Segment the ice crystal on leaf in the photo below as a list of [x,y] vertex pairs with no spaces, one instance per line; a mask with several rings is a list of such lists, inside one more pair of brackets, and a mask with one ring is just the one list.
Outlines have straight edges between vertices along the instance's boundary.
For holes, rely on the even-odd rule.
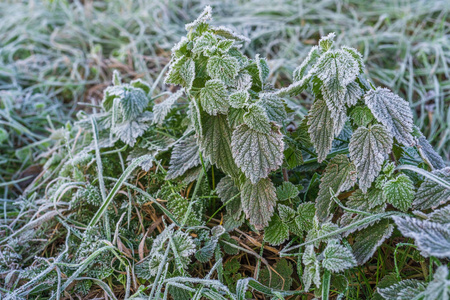
[[317,153],[318,157],[318,162],[321,162],[325,159],[331,148],[334,137],[334,122],[331,116],[331,114],[324,100],[316,100],[311,109],[308,116],[308,131]]
[[[435,208],[450,201],[450,190],[443,186],[430,179],[426,179],[421,185],[416,194],[413,204],[416,208],[421,209]],[[450,166],[441,170],[436,170],[431,173],[439,177],[448,182],[450,182]]]
[[228,100],[228,94],[225,85],[222,81],[218,80],[210,80],[206,82],[205,87],[201,89],[199,96],[200,102],[204,110],[209,114],[214,116],[218,114],[226,114],[228,110],[229,105]]
[[267,226],[271,217],[273,214],[274,208],[277,200],[273,184],[268,177],[260,180],[255,184],[247,180],[244,184],[241,192],[242,206],[246,216],[250,219],[250,223],[254,225],[257,229],[261,229]]

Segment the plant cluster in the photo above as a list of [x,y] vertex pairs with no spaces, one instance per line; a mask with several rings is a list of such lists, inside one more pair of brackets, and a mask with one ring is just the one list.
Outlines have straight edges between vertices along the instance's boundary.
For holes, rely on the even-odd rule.
[[[357,298],[349,283],[355,269],[371,260],[379,247],[399,231],[401,242],[394,247],[395,270],[372,286],[366,283],[370,296],[376,299],[449,299],[450,281],[447,263],[450,256],[450,170],[413,123],[413,116],[407,102],[386,88],[377,87],[365,77],[365,67],[361,54],[354,48],[333,46],[335,34],[324,36],[293,73],[294,83],[282,88],[271,86],[269,62],[257,55],[253,58],[244,55],[240,48],[249,39],[225,27],[210,26],[211,8],[207,7],[195,21],[186,25],[187,36],[174,46],[164,82],[173,86],[170,91],[156,93],[157,82],[151,86],[140,79],[124,84],[118,72],[114,73],[112,85],[105,90],[100,113],[79,112],[75,125],[68,123],[61,131],[45,165],[42,178],[29,187],[20,205],[23,212],[38,203],[39,210],[29,223],[8,234],[1,242],[0,270],[6,275],[2,291],[7,299],[24,299],[38,294],[60,300],[64,292],[94,297],[99,290],[113,299],[245,299],[255,297],[278,299],[313,296],[324,300],[331,296]],[[403,279],[396,258],[397,250],[404,245],[415,249],[413,262],[425,269],[423,280]],[[315,98],[306,117],[296,114],[296,101],[306,91]],[[37,228],[56,222],[50,241],[43,244],[36,240]],[[31,253],[37,255],[52,246],[51,256],[20,263],[20,258]],[[242,271],[242,255],[254,260],[254,272]],[[265,251],[276,252],[280,258],[272,266],[265,257]],[[241,241],[245,237],[261,247],[259,253]]]

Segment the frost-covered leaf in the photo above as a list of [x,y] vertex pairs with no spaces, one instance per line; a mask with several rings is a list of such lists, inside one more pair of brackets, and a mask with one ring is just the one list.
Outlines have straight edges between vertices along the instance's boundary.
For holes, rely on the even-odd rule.
[[247,71],[242,71],[236,76],[234,86],[238,91],[242,91],[250,89],[252,85],[252,78],[248,73]]
[[234,108],[243,108],[247,102],[249,98],[249,94],[248,91],[244,90],[240,90],[236,92],[231,94],[229,97],[229,101],[230,105]]
[[356,183],[356,169],[354,164],[350,161],[346,155],[341,154],[334,157],[327,166],[323,175],[322,175],[319,192],[316,201],[317,216],[322,220],[327,219],[330,214],[334,202],[330,193],[330,188],[337,194],[350,188]]
[[[450,201],[450,190],[429,179],[425,179],[425,181],[421,185],[416,194],[413,204],[417,209],[425,210],[425,209],[437,207]],[[444,169],[432,171],[432,175],[433,174],[439,177],[448,182],[450,182],[450,166]]]
[[246,37],[235,32],[228,28],[223,26],[218,26],[220,27],[211,27],[211,30],[217,35],[223,37],[227,39],[233,39],[237,41],[244,42],[251,42],[249,41],[251,40]]
[[230,216],[236,220],[240,220],[242,210],[241,203],[241,199],[239,195],[238,197],[239,189],[235,186],[234,182],[231,177],[227,176],[221,179],[216,188],[216,192],[223,203],[226,204],[226,208],[227,212]]
[[148,98],[142,89],[132,88],[128,88],[124,90],[123,98],[121,98],[120,103],[124,113],[124,115],[127,120],[131,120],[137,118],[144,110],[147,107],[149,100]]
[[344,102],[348,107],[355,105],[362,96],[363,95],[363,91],[361,89],[359,85],[355,80],[347,85],[345,94],[344,98]]
[[328,243],[327,246],[323,252],[322,266],[327,269],[331,271],[336,273],[352,267],[356,265],[356,261],[351,251],[347,248],[337,242],[333,241]]
[[274,214],[271,219],[268,226],[264,229],[264,240],[270,244],[276,246],[280,245],[281,244],[286,240],[289,238],[289,230],[288,225],[283,222],[277,214]]
[[218,79],[228,85],[232,83],[234,79],[237,75],[240,67],[239,62],[236,58],[231,56],[227,55],[222,57],[218,56],[214,56],[210,58],[207,64],[207,71],[209,76],[214,79]]
[[153,124],[157,124],[161,125],[168,114],[171,110],[173,106],[179,98],[183,95],[185,89],[181,89],[176,92],[172,94],[166,99],[163,101],[159,103],[154,105],[153,110],[154,115]]
[[[152,154],[152,152],[147,149],[140,148],[136,147],[132,150],[127,158],[127,161],[129,161],[132,163],[137,159],[141,157],[142,156]],[[144,160],[139,162],[139,164],[138,164],[144,171],[148,172],[153,165],[155,160],[154,156],[149,156],[149,159]]]
[[169,70],[165,78],[165,83],[170,84],[180,85],[184,87],[188,92],[191,88],[195,77],[195,62],[191,59],[183,56],[171,62]]
[[266,267],[262,269],[260,274],[259,281],[263,284],[271,288],[281,290],[289,290],[292,284],[293,280],[292,275],[294,270],[292,265],[286,258],[281,258],[273,267],[274,271],[270,270]]
[[421,154],[433,168],[437,169],[441,169],[446,167],[445,163],[441,156],[437,153],[425,137],[423,135],[418,138],[417,146],[418,149]]
[[404,236],[414,238],[418,249],[421,250],[423,255],[430,256],[430,255],[442,258],[450,258],[450,229],[441,224],[409,217],[399,217],[395,216],[393,218],[399,229]]
[[330,50],[334,42],[336,35],[333,31],[326,36],[321,37],[318,44],[319,44],[320,49],[324,52]]
[[448,227],[450,227],[450,205],[448,205],[440,209],[434,211],[428,215],[429,221],[439,223]]
[[364,65],[363,58],[360,52],[353,48],[345,46],[343,46],[342,49],[342,51],[349,53],[355,60],[358,64],[359,68],[359,73],[363,74],[364,72],[365,67]]
[[356,166],[358,173],[360,189],[366,192],[375,178],[379,173],[386,157],[391,151],[393,140],[389,132],[388,133],[383,125],[374,125],[368,128],[361,127],[356,130],[353,134],[349,144],[349,150],[351,159]]
[[346,51],[338,50],[333,51],[329,51],[323,54],[318,61],[315,67],[316,75],[322,82],[326,83],[333,80],[337,80],[338,84],[343,87],[345,87],[350,83],[354,81],[359,73],[359,67],[358,63],[350,53]]
[[384,219],[375,224],[368,227],[358,232],[355,237],[355,243],[352,245],[353,253],[359,266],[367,262],[373,255],[377,249],[386,239],[390,237],[393,231],[394,227],[387,219]]
[[383,288],[378,288],[377,290],[380,295],[385,299],[390,300],[410,300],[415,298],[419,294],[425,290],[426,286],[423,282],[416,280],[412,279],[408,279],[399,282],[387,287]]
[[154,116],[149,112],[143,114],[134,120],[125,121],[125,122],[115,125],[111,130],[121,141],[133,147],[136,142],[136,139],[144,134],[144,132],[150,127],[150,122]]
[[264,58],[260,58],[258,53],[255,57],[255,62],[256,62],[259,74],[259,79],[261,83],[264,83],[266,80],[269,74],[269,68],[267,62],[268,61]]
[[334,122],[328,109],[326,104],[324,100],[317,99],[314,103],[309,113],[307,122],[308,126],[308,132],[310,135],[311,140],[316,150],[318,157],[317,156],[318,162],[322,162],[325,159],[331,148],[334,137]]
[[298,206],[297,209],[297,214],[298,214],[295,219],[295,222],[300,231],[307,231],[311,229],[312,227],[314,217],[315,213],[315,208],[314,203],[308,202],[307,203],[303,203]]
[[199,15],[197,19],[192,22],[185,25],[185,29],[186,31],[190,31],[195,29],[200,25],[206,23],[210,20],[212,19],[212,9],[209,5],[204,8],[203,12]]
[[339,229],[338,225],[330,222],[320,222],[316,215],[310,223],[311,228],[308,232],[306,237],[306,241],[310,241],[315,240],[313,244],[317,249],[322,242],[327,242],[335,239],[340,240],[341,238],[339,234],[331,236],[326,236],[329,234]]
[[202,115],[203,131],[202,137],[200,139],[200,146],[201,150],[211,163],[215,165],[227,174],[235,177],[240,172],[234,160],[231,150],[231,129],[228,124],[227,117],[224,115],[210,116],[205,114]]
[[303,270],[302,279],[305,291],[308,291],[313,283],[318,287],[320,287],[321,283],[320,268],[320,264],[318,260],[314,251],[314,247],[311,245],[305,247],[305,251],[302,257],[302,261],[305,266]]
[[230,107],[228,115],[228,120],[230,127],[234,129],[235,128],[244,123],[243,118],[243,117],[246,112],[246,110],[242,108],[238,108],[238,109],[231,107]]
[[280,166],[283,160],[283,154],[284,144],[282,139],[283,137],[278,128],[273,127],[269,134],[259,132],[248,127],[247,125],[243,124],[234,130],[231,145],[234,159],[237,165],[254,184],[261,178],[267,177],[271,170],[275,170]]
[[227,114],[229,105],[228,102],[228,94],[225,86],[223,82],[219,80],[210,80],[206,82],[205,87],[201,89],[199,96],[200,102],[202,107],[208,114],[212,115],[223,114]]
[[212,259],[218,242],[218,238],[211,238],[210,240],[206,242],[204,246],[198,250],[195,254],[195,256],[199,262],[204,263],[205,263]]
[[264,93],[260,95],[260,99],[257,103],[264,108],[270,121],[272,121],[280,125],[282,125],[284,121],[285,123],[287,118],[287,114],[284,105],[284,100],[276,95]]
[[285,205],[278,204],[278,209],[279,215],[282,221],[288,226],[289,230],[290,231],[297,235],[301,235],[303,231],[299,230],[299,229],[295,221],[295,218],[297,214],[297,212],[293,209]]
[[196,142],[196,137],[192,136],[183,140],[175,145],[172,152],[170,161],[170,165],[167,173],[166,180],[170,180],[181,176],[188,170],[201,164],[199,153],[199,148]]
[[414,198],[414,184],[408,176],[404,174],[401,174],[396,177],[386,182],[383,187],[383,193],[386,198],[387,202],[391,204],[395,207],[403,211],[407,211],[411,206],[412,202]]
[[278,200],[283,201],[290,199],[292,199],[298,196],[299,192],[298,188],[293,184],[290,182],[284,181],[281,186],[278,187],[276,192]]
[[269,123],[269,120],[266,112],[264,108],[259,105],[255,103],[256,104],[253,104],[248,107],[248,111],[244,114],[243,119],[244,122],[252,129],[256,131],[258,131],[265,134],[269,134],[271,130],[271,123]]
[[374,119],[374,118],[370,110],[370,109],[365,106],[359,106],[354,108],[350,114],[350,117],[355,125],[359,127],[367,127]]
[[346,87],[341,86],[337,78],[324,82],[322,88],[322,94],[332,118],[334,122],[334,131],[335,135],[339,134],[346,119],[345,110],[345,105],[344,101],[346,93]]
[[196,54],[199,53],[203,52],[217,43],[217,39],[214,35],[209,32],[206,32],[201,36],[195,39],[194,44],[194,45],[191,51]]
[[254,225],[257,229],[261,229],[267,226],[272,215],[277,201],[274,187],[272,182],[267,178],[263,178],[253,185],[249,179],[244,184],[241,191],[242,206],[246,216],[250,219],[250,223]]
[[411,110],[408,103],[400,97],[387,89],[378,87],[376,90],[369,90],[364,97],[365,102],[372,112],[376,119],[384,125],[399,142],[406,146],[410,146],[415,143],[411,134],[413,130],[413,118]]
[[308,72],[310,69],[312,65],[314,65],[317,60],[320,56],[320,52],[318,46],[313,46],[307,56],[298,67],[294,70],[293,74],[293,78],[294,82],[297,82],[302,80]]
[[443,265],[438,268],[435,272],[433,276],[433,280],[429,283],[426,289],[422,294],[424,296],[423,300],[432,300],[436,299],[445,300],[449,300],[450,296],[450,280],[448,279],[449,273],[447,266]]

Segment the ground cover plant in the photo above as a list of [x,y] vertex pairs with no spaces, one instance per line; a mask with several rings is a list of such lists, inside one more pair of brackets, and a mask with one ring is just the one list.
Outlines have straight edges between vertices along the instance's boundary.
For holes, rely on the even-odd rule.
[[[105,89],[101,106],[94,106],[92,111],[78,111],[76,123],[69,122],[53,132],[43,171],[25,189],[14,210],[4,210],[4,237],[1,242],[2,275],[5,281],[1,291],[7,299],[60,298],[77,295],[89,299],[97,297],[147,299],[167,298],[186,299],[305,298],[448,299],[449,288],[448,261],[450,245],[449,220],[449,168],[416,126],[408,102],[386,88],[377,86],[365,76],[365,64],[357,49],[335,45],[335,33],[322,37],[292,74],[293,82],[282,87],[268,81],[271,72],[268,61],[260,55],[248,56],[241,50],[251,40],[227,27],[210,25],[211,10],[208,6],[195,21],[186,25],[187,35],[172,48],[169,65],[153,81],[123,79],[118,71],[113,73],[111,86]],[[305,117],[298,113],[296,105],[304,96],[314,100]],[[172,88],[160,90],[163,80]]]

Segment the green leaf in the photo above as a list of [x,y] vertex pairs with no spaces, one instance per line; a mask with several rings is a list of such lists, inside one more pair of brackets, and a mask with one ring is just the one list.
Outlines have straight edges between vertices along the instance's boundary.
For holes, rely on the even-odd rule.
[[262,84],[265,82],[268,77],[270,71],[268,66],[267,61],[265,58],[260,58],[258,53],[255,57],[255,62],[256,62],[259,74],[259,79]]
[[277,214],[274,214],[271,219],[268,226],[264,229],[264,241],[265,241],[272,245],[277,246],[281,244],[286,240],[289,238],[289,230],[288,225],[283,222]]
[[250,180],[247,180],[244,184],[241,191],[242,206],[246,216],[250,219],[250,223],[258,229],[262,229],[267,226],[272,215],[277,201],[273,184],[268,178],[260,179],[256,184],[252,184]]
[[334,122],[328,109],[326,104],[324,100],[317,99],[309,112],[307,121],[308,127],[308,132],[310,135],[311,141],[316,149],[318,162],[322,162],[325,159],[331,148],[334,137]]
[[297,214],[298,214],[295,219],[295,222],[298,228],[302,231],[309,231],[312,227],[313,221],[315,214],[315,208],[314,203],[308,202],[309,203],[304,203],[300,204],[297,208]]
[[218,240],[217,238],[213,238],[206,242],[206,244],[195,253],[195,256],[199,262],[204,263],[208,262],[209,261],[213,258],[214,252],[217,246]]
[[144,134],[146,130],[150,127],[150,123],[153,119],[153,115],[149,112],[145,112],[134,120],[125,121],[125,122],[118,124],[111,128],[111,132],[117,136],[120,140],[130,146],[134,146],[136,139]]
[[206,82],[205,87],[200,90],[199,98],[203,109],[209,114],[215,116],[218,114],[227,114],[229,105],[228,102],[228,94],[225,86],[223,82],[219,80],[210,80]]
[[277,196],[278,200],[283,201],[290,199],[292,199],[298,196],[299,192],[298,188],[295,185],[290,182],[284,181],[281,186],[280,185],[277,189]]
[[201,36],[195,39],[194,41],[194,45],[191,51],[196,54],[201,53],[202,53],[207,49],[211,47],[217,43],[217,39],[214,35],[209,32],[206,32]]
[[434,211],[428,215],[429,221],[438,223],[443,224],[450,224],[450,205],[447,205],[447,206],[440,209]]
[[248,107],[248,111],[244,114],[243,119],[244,122],[252,129],[256,131],[258,131],[265,134],[269,134],[271,130],[271,125],[269,121],[268,117],[264,108],[257,104],[253,104]]
[[153,124],[157,124],[162,125],[162,124],[164,120],[171,110],[178,99],[183,95],[185,89],[181,89],[176,92],[172,94],[167,98],[163,101],[159,103],[154,105],[153,110],[154,116],[153,120]]
[[260,100],[256,103],[261,106],[265,109],[265,110],[270,121],[272,121],[280,125],[286,122],[287,118],[287,114],[284,105],[284,100],[276,95],[265,93],[260,94]]
[[231,56],[227,55],[222,57],[218,56],[214,56],[209,59],[207,66],[207,70],[208,74],[211,78],[216,79],[223,81],[227,85],[231,84],[238,73],[240,68],[239,61],[235,58]]
[[352,267],[356,266],[356,261],[351,251],[347,248],[340,244],[336,241],[330,241],[327,246],[323,252],[324,259],[322,261],[322,266],[327,269],[331,271],[336,273]]
[[441,258],[450,258],[450,229],[448,224],[442,225],[441,224],[409,217],[401,217],[395,216],[393,218],[398,228],[404,236],[414,238],[418,249],[422,251],[421,255],[428,256],[435,256]]
[[332,199],[332,195],[330,195],[330,188],[337,194],[350,188],[356,183],[356,169],[354,164],[350,161],[346,155],[341,154],[334,157],[327,166],[323,175],[322,176],[316,203],[317,214],[320,220],[324,220],[328,218],[334,205],[334,201]]
[[368,91],[364,97],[365,102],[371,111],[375,118],[385,126],[397,140],[397,141],[406,146],[411,146],[415,143],[411,133],[413,130],[413,118],[411,110],[407,102],[397,95],[385,88],[378,87],[377,89]]
[[231,145],[234,159],[238,167],[242,170],[252,183],[256,183],[259,179],[267,177],[271,170],[275,170],[280,166],[283,160],[283,154],[284,144],[282,140],[283,136],[277,127],[273,127],[269,134],[262,133],[252,129],[248,126],[244,124],[234,130],[232,137],[232,141]]
[[216,188],[216,192],[223,203],[226,204],[226,208],[228,215],[236,220],[239,220],[241,216],[242,210],[241,203],[241,199],[239,195],[238,197],[239,189],[235,186],[234,182],[231,177],[227,176],[221,179]]
[[322,87],[322,94],[328,108],[331,114],[331,117],[334,123],[334,134],[337,135],[339,134],[346,120],[346,112],[345,105],[344,101],[346,93],[346,87],[341,86],[337,78],[333,79],[335,80],[330,80],[324,83]]
[[[450,190],[443,186],[432,180],[427,178],[421,185],[416,193],[413,205],[418,209],[424,210],[430,208],[435,208],[450,201]],[[434,175],[441,178],[445,181],[450,182],[450,167],[448,167],[443,169],[430,172]]]
[[170,180],[178,177],[183,175],[186,171],[190,169],[200,165],[200,161],[199,148],[196,142],[195,136],[191,136],[176,144],[173,149],[170,160],[170,165],[166,176],[166,180]]
[[[358,100],[362,97],[363,93],[359,85],[355,80],[347,85],[345,94],[344,99],[344,103],[349,107],[357,104]],[[365,126],[367,125],[363,125],[361,126]]]
[[305,266],[302,276],[302,280],[304,287],[304,291],[308,292],[313,282],[318,289],[321,284],[320,268],[320,264],[316,257],[314,250],[314,247],[311,245],[306,247],[302,259]]
[[387,132],[384,126],[380,125],[374,125],[368,128],[364,127],[359,127],[353,134],[350,140],[349,147],[350,156],[357,168],[359,180],[359,186],[364,193],[371,185],[373,181],[380,171],[387,154],[391,152],[393,141],[391,134]]
[[319,46],[322,51],[325,52],[331,49],[332,46],[334,42],[334,37],[335,39],[336,35],[333,31],[332,33],[330,33],[326,36],[321,37],[321,38],[319,41]]
[[355,243],[352,245],[353,253],[359,266],[367,262],[373,255],[377,249],[386,239],[390,237],[393,231],[394,227],[389,221],[388,219],[384,219],[375,224],[370,226],[365,229],[361,230],[355,237]]
[[307,56],[298,67],[294,70],[293,74],[293,78],[294,82],[298,82],[302,80],[311,68],[311,67],[317,60],[320,56],[320,51],[318,47],[319,46],[313,46]]
[[245,109],[239,108],[237,109],[232,107],[229,109],[228,118],[228,119],[230,127],[234,129],[235,128],[244,123],[243,118],[243,117],[246,112]]
[[171,84],[180,85],[184,87],[188,92],[191,88],[195,77],[195,64],[193,60],[184,56],[174,60],[170,63],[170,67],[168,72],[165,78],[165,84]]
[[235,177],[239,174],[239,169],[234,161],[231,149],[231,129],[228,124],[227,117],[224,115],[210,116],[205,113],[202,117],[203,133],[200,139],[200,149],[209,160],[228,175]]
[[414,198],[414,184],[408,176],[404,174],[399,174],[397,177],[386,182],[383,187],[383,193],[387,200],[387,202],[391,204],[395,207],[403,211],[406,211],[410,208]]
[[422,157],[434,168],[437,169],[441,169],[446,167],[445,163],[441,156],[436,152],[426,138],[422,135],[417,139],[417,148]]
[[415,299],[417,295],[426,290],[426,285],[422,282],[417,280],[411,279],[407,279],[394,284],[388,287],[382,288],[377,289],[378,293],[385,299],[390,300],[390,299],[403,300],[408,300]]
[[274,289],[283,290],[289,290],[291,287],[293,281],[292,277],[293,271],[293,267],[291,263],[286,259],[282,258],[278,262],[274,264],[273,269],[274,267],[275,272],[271,271],[267,267],[261,270],[260,276],[259,278],[261,283],[265,285]]
[[236,92],[231,94],[229,97],[229,101],[230,105],[234,108],[243,108],[246,104],[249,99],[249,95],[248,91],[244,90],[240,90]]

